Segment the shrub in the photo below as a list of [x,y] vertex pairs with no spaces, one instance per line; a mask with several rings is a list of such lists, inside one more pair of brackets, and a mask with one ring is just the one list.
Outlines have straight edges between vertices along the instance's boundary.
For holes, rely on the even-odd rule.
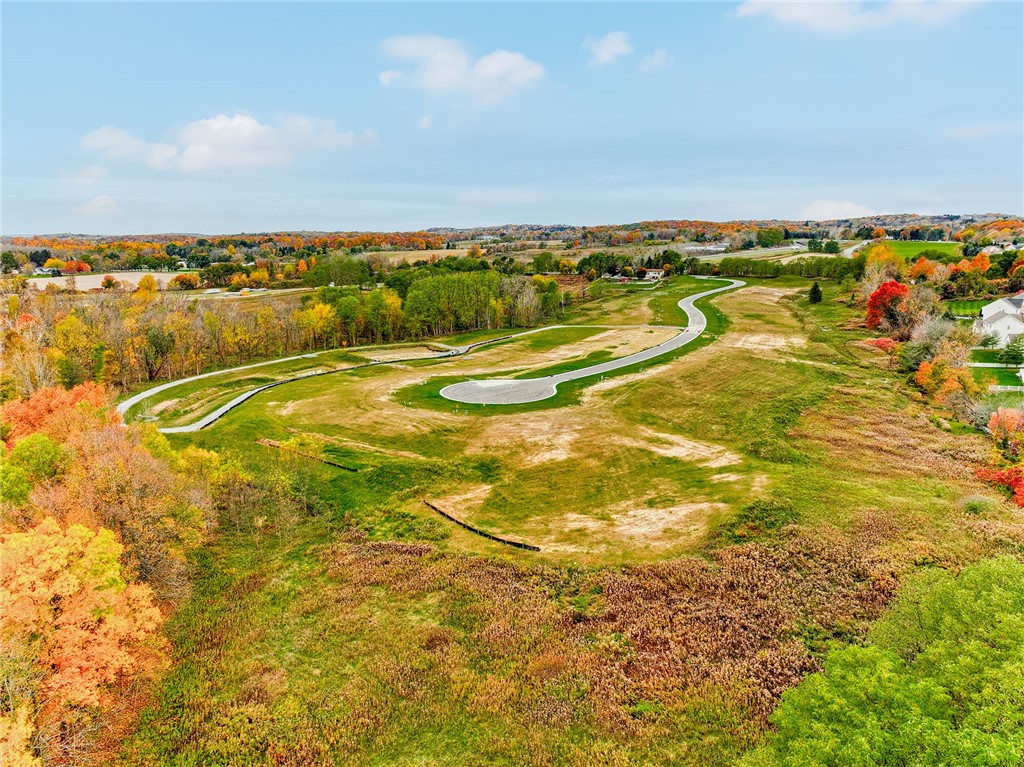
[[200,284],[198,275],[191,273],[179,274],[172,278],[169,283],[169,289],[174,290],[193,290],[198,288]]

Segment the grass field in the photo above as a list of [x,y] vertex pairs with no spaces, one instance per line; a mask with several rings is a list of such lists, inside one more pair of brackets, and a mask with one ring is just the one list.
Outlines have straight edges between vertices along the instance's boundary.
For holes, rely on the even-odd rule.
[[921,252],[928,250],[937,250],[947,254],[959,254],[961,245],[959,243],[951,242],[932,242],[910,241],[887,240],[884,244],[892,248],[897,254],[905,257],[908,259],[917,258]]
[[[704,302],[715,330],[678,357],[558,395],[541,408],[452,408],[435,397],[450,368],[431,362],[374,368],[288,384],[258,395],[208,430],[171,439],[224,452],[269,481],[283,476],[309,500],[297,507],[275,495],[242,516],[223,518],[215,538],[194,558],[195,594],[169,623],[177,662],[155,691],[137,732],[126,740],[119,762],[126,765],[350,764],[355,765],[731,765],[767,731],[766,717],[780,691],[813,669],[829,643],[857,641],[890,597],[900,574],[926,563],[949,567],[1013,545],[1000,531],[1016,512],[973,476],[991,448],[981,435],[946,433],[888,367],[884,354],[855,345],[868,334],[847,327],[856,314],[826,282],[822,304],[807,303],[808,280],[761,280]],[[538,336],[479,350],[453,363],[460,377],[505,374],[525,367],[558,364],[566,347],[582,359],[602,334],[562,334],[554,349]],[[656,316],[655,295],[615,295],[579,310],[593,324]],[[258,445],[258,438],[291,439],[297,432],[318,437],[329,454],[362,471],[346,472]],[[489,532],[541,546],[537,554],[504,547],[451,524],[426,508],[423,498]],[[980,493],[996,500],[983,519],[966,515],[960,502]]]
[[974,300],[956,300],[944,301],[942,305],[958,316],[975,317],[979,315],[980,309],[991,301],[983,299],[978,299]]
[[972,373],[976,381],[985,384],[991,384],[1003,386],[1020,386],[1024,385],[1017,368],[972,368]]
[[997,349],[975,349],[971,351],[971,362],[996,363],[1000,363],[999,357],[1001,350]]

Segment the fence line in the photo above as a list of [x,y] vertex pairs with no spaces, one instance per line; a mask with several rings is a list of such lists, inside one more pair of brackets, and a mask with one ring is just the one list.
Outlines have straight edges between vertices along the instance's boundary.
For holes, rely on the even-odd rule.
[[531,551],[541,551],[539,547],[529,544],[499,537],[486,532],[472,526],[458,519],[442,509],[426,500],[422,499],[425,505],[442,516],[469,531],[479,536],[510,546]]

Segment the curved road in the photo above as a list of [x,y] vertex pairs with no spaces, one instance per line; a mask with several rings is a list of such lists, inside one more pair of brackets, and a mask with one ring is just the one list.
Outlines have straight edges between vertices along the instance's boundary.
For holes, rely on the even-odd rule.
[[[495,379],[463,382],[446,387],[439,392],[449,400],[479,404],[512,404],[539,400],[552,396],[558,383],[613,371],[626,366],[652,359],[681,347],[698,337],[706,327],[706,317],[693,304],[697,299],[745,285],[741,280],[728,280],[728,285],[683,298],[678,304],[688,316],[688,326],[669,341],[631,355],[577,370],[540,379]],[[553,329],[579,326],[552,325],[504,335],[496,338],[450,348],[433,356],[378,361],[342,368],[309,371],[245,391],[196,421],[187,425],[159,428],[160,433],[182,433],[198,431],[215,422],[228,412],[257,394],[271,388],[307,378],[354,370],[359,368],[429,359],[461,356],[478,347]],[[219,370],[169,382],[138,393],[117,404],[117,409],[123,416],[134,406],[153,395],[184,384],[213,376],[300,359],[313,359],[330,349],[223,370]],[[459,387],[496,396],[477,399],[461,399]],[[525,394],[530,395],[528,399],[519,399]],[[585,327],[615,327],[601,325]],[[456,396],[449,396],[454,388]]]
[[545,399],[556,394],[558,384],[606,373],[653,359],[682,347],[699,337],[706,328],[706,317],[693,303],[699,299],[745,285],[742,280],[728,280],[728,285],[685,297],[677,303],[688,317],[688,326],[674,337],[658,345],[627,356],[579,369],[542,378],[526,379],[488,379],[467,381],[445,386],[439,393],[447,399],[463,403],[503,405],[528,403]]

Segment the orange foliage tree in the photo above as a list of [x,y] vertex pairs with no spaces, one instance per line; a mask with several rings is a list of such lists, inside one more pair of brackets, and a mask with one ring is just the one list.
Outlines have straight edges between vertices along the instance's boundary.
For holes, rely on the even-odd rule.
[[38,712],[35,726],[44,732],[39,746],[51,751],[51,761],[59,760],[72,726],[102,704],[104,696],[117,679],[146,670],[156,656],[148,644],[162,621],[148,586],[127,584],[122,577],[120,559],[122,548],[110,530],[93,531],[77,524],[64,530],[50,517],[33,528],[0,536],[0,651],[20,669],[20,692],[30,698],[14,701],[8,710],[0,703],[0,718],[6,730],[24,742],[25,726],[17,726],[26,705]]
[[[27,399],[11,401],[0,406],[0,426],[4,440],[10,447],[20,438],[36,432],[47,433],[62,441],[70,429],[69,421],[76,419],[76,414],[95,413],[107,406],[107,394],[103,387],[90,381],[68,389],[49,387],[38,389]],[[103,416],[112,422],[119,422],[120,418],[116,411],[110,411]]]
[[998,408],[991,416],[988,426],[993,438],[1003,451],[1012,456],[1019,456],[1022,439],[1024,439],[1024,412],[1011,408]]
[[906,276],[911,279],[929,278],[934,274],[937,268],[937,264],[921,256],[909,269]]
[[983,274],[987,272],[991,266],[991,262],[988,256],[983,253],[978,253],[970,263],[970,270]]

